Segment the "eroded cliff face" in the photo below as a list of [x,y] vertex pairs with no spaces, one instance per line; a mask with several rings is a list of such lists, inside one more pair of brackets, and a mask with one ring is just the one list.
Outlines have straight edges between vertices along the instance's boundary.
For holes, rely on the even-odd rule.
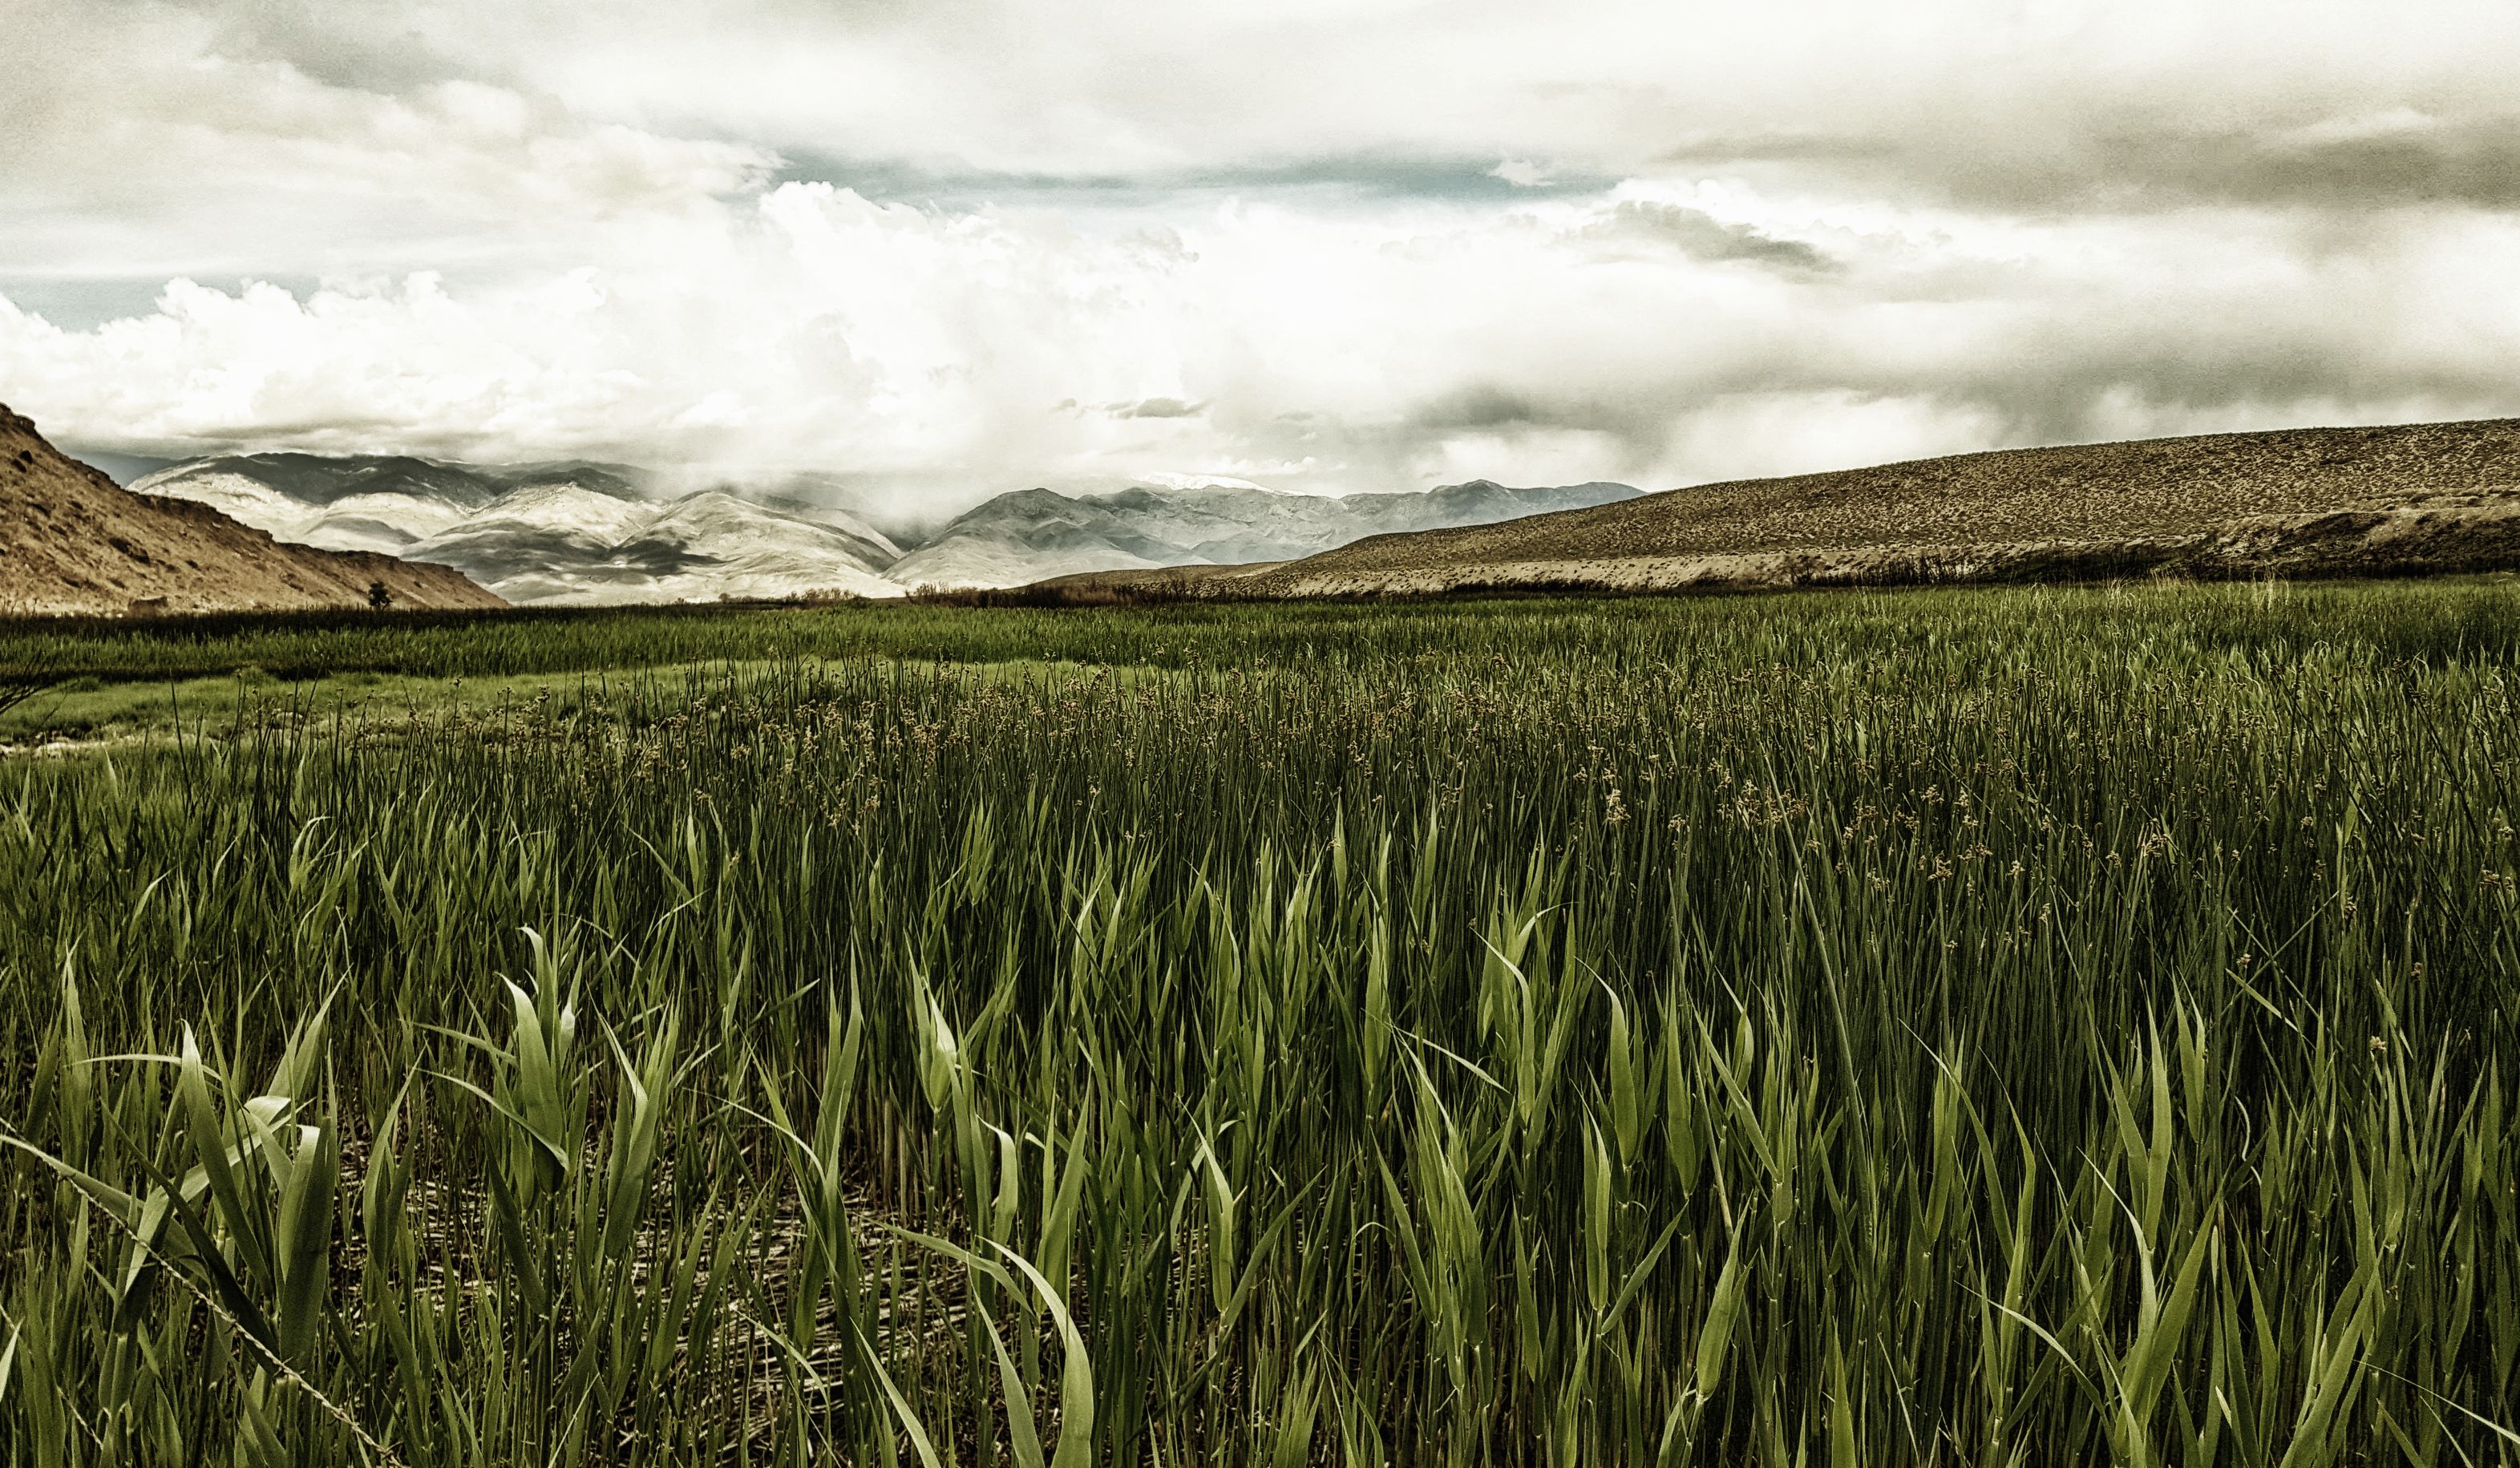
[[396,607],[434,609],[495,607],[503,601],[450,568],[366,553],[338,553],[281,544],[206,506],[131,494],[90,467],[65,456],[44,439],[31,422],[0,406],[0,615],[102,615],[339,608],[368,605],[372,587],[382,582]]

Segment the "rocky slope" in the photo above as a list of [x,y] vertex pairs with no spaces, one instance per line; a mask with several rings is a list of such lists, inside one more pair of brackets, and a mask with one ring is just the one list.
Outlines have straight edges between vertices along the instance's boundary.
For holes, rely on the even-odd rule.
[[1190,595],[1282,597],[1435,593],[1496,587],[1631,590],[1959,581],[2079,580],[2148,573],[2201,577],[2420,574],[2520,567],[2520,420],[2233,434],[1975,454],[1837,472],[1698,486],[1615,504],[1483,526],[1365,539],[1308,558],[1199,579]]
[[381,581],[400,608],[453,608],[500,606],[501,600],[445,565],[411,562],[372,552],[336,552],[281,542],[206,504],[148,497],[125,491],[101,472],[61,454],[40,436],[32,423],[0,407],[0,615],[104,615],[348,607],[368,605],[370,587]]

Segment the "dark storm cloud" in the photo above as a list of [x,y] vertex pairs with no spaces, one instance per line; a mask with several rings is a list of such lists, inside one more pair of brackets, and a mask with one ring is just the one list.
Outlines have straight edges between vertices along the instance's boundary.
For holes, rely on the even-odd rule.
[[1205,402],[1192,402],[1171,397],[1153,397],[1133,402],[1107,405],[1103,410],[1113,418],[1170,420],[1194,418],[1204,412],[1207,406]]
[[1491,383],[1477,383],[1447,394],[1420,406],[1408,420],[1412,427],[1441,431],[1530,426],[1556,423],[1565,416],[1562,411],[1527,395]]
[[1702,210],[1683,205],[1631,200],[1618,204],[1610,219],[1596,229],[1601,238],[1650,241],[1676,249],[1694,259],[1707,262],[1737,261],[1816,275],[1839,269],[1839,261],[1805,241],[1776,237],[1751,226],[1721,220]]
[[2352,331],[2235,321],[2182,331],[2164,321],[2144,320],[2141,334],[2111,330],[2105,323],[2057,320],[2052,338],[2059,349],[2042,353],[2026,338],[2006,371],[1963,370],[1956,363],[1917,377],[1868,376],[1876,391],[1927,392],[1946,402],[1972,404],[2005,425],[2008,436],[2020,442],[2066,442],[2124,435],[2112,429],[2114,409],[2129,403],[2215,422],[2266,405],[2418,401],[2492,404],[2498,395],[2508,407],[2520,407],[2491,374],[2450,362],[2374,361],[2371,343]]
[[214,25],[213,47],[219,54],[243,61],[276,61],[325,84],[373,94],[401,95],[451,80],[506,80],[471,61],[457,59],[417,20],[427,12],[367,0],[209,0],[189,6]]
[[2121,161],[2133,183],[2163,195],[2247,204],[2300,205],[2343,211],[2418,204],[2455,204],[2500,210],[2520,207],[2520,115],[2447,122],[2413,114],[2365,124],[2347,119],[2271,134],[2239,129],[2103,136],[2103,155]]
[[2384,209],[2449,205],[2501,211],[2520,209],[2520,113],[2455,119],[2401,111],[2377,117],[2343,114],[2303,123],[2259,120],[2206,127],[2160,115],[2095,115],[2059,129],[2049,118],[1941,136],[1928,129],[1893,140],[1810,136],[1786,143],[1754,137],[1711,138],[1664,156],[1673,163],[1820,179],[1890,197],[2052,216],[2222,205],[2354,215]]
[[1562,392],[1494,380],[1477,381],[1423,399],[1398,423],[1381,430],[1398,443],[1421,441],[1430,434],[1482,433],[1507,435],[1556,430],[1597,433],[1619,439],[1658,442],[1671,418],[1669,401],[1652,389],[1625,393],[1595,380],[1590,391]]

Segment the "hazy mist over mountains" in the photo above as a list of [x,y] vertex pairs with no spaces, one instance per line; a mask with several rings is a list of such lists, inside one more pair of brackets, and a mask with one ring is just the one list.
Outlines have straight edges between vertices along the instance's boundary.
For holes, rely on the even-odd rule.
[[328,550],[382,552],[411,561],[449,565],[514,603],[589,604],[793,597],[819,593],[890,598],[921,587],[1007,587],[1078,572],[1295,559],[1377,533],[1473,525],[1635,497],[1640,491],[1614,482],[1515,489],[1481,480],[1433,490],[1336,497],[1283,493],[1249,481],[1175,475],[1106,494],[1069,494],[1037,487],[999,495],[934,527],[883,522],[860,510],[798,494],[717,487],[680,492],[669,477],[628,466],[574,463],[473,467],[404,456],[338,457],[274,453],[209,457],[162,467],[131,481],[135,492],[202,502],[280,540]]

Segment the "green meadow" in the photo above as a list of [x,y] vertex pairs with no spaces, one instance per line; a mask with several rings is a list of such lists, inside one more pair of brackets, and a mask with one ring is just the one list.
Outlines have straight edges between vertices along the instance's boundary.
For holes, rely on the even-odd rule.
[[2471,582],[1049,610],[870,606],[0,626],[0,1458],[12,1464],[1821,1465],[2520,1464],[2520,586]]

